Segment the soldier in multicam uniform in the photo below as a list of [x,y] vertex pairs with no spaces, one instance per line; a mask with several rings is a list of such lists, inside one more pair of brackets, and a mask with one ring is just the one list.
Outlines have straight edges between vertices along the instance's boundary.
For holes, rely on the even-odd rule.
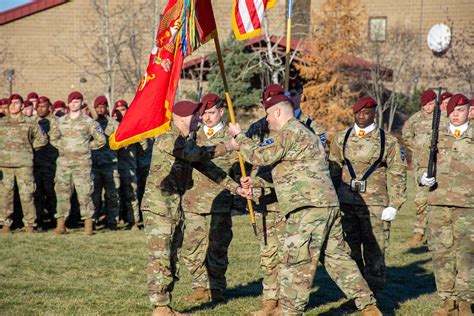
[[[34,175],[36,186],[36,190],[34,195],[36,211],[38,218],[38,223],[44,229],[51,228],[48,223],[52,223],[54,219],[54,215],[56,211],[56,194],[54,190],[54,181],[56,173],[56,162],[59,155],[58,149],[49,143],[47,145],[35,151],[34,156]],[[51,111],[51,104],[49,99],[42,95],[38,100],[39,102],[37,108],[37,116],[36,120],[44,133],[49,135],[52,125],[51,121],[58,119]]]
[[[121,208],[123,211],[123,218],[127,221],[129,226],[132,231],[138,231],[139,229],[138,224],[140,219],[139,216],[139,208],[137,194],[137,151],[140,144],[135,143],[118,150],[118,170],[120,177],[120,190]],[[114,109],[117,120],[119,123],[124,116],[128,109],[128,105],[126,101],[120,100],[115,103]]]
[[[102,147],[98,149],[92,150],[92,175],[94,184],[93,199],[96,220],[105,214],[107,223],[107,227],[112,230],[116,230],[119,216],[119,209],[120,205],[118,192],[120,185],[120,178],[118,168],[118,152],[111,149],[109,145],[109,137],[118,128],[118,122],[109,116],[108,106],[108,102],[105,96],[98,96],[94,102],[94,106],[97,116],[96,120],[99,124],[106,138],[106,144]],[[102,201],[103,191],[105,191],[104,199]]]
[[7,98],[2,98],[4,99],[0,99],[0,118],[5,117],[8,113],[9,99]]
[[[184,226],[184,239],[180,257],[192,275],[192,294],[184,298],[185,301],[205,302],[211,299],[215,302],[224,300],[223,292],[227,286],[226,273],[228,265],[228,250],[233,236],[232,231],[232,220],[231,213],[234,197],[229,190],[224,189],[212,181],[195,169],[193,173],[193,187],[185,193],[182,202],[185,213]],[[196,142],[198,146],[214,146],[228,141],[225,125],[223,121],[225,102],[215,94],[209,93],[203,97],[201,101],[202,125],[196,133]],[[235,180],[240,181],[240,172],[238,166],[238,159],[235,153],[213,159],[212,162]]]
[[48,141],[46,135],[41,130],[39,126],[33,118],[26,117],[22,114],[23,104],[23,100],[21,96],[17,94],[12,94],[9,99],[9,114],[0,119],[0,224],[3,225],[2,230],[3,233],[9,233],[12,222],[11,217],[13,213],[14,186],[16,181],[19,191],[20,200],[24,214],[23,221],[26,232],[31,233],[34,231],[36,216],[33,198],[33,194],[35,190],[35,183],[33,175],[33,151],[38,149],[46,145]]
[[171,130],[156,138],[152,164],[142,206],[149,253],[149,260],[147,269],[149,297],[151,302],[155,307],[152,315],[172,315],[177,314],[169,305],[171,301],[171,293],[174,286],[174,282],[178,279],[177,256],[182,243],[184,214],[182,202],[184,194],[193,186],[192,175],[193,167],[220,184],[224,188],[233,193],[244,194],[241,188],[221,169],[208,160],[227,154],[226,146],[222,144],[210,147],[200,147],[196,145],[193,133],[197,126],[199,118],[199,104],[188,101],[182,101],[174,104]]
[[[354,262],[349,255],[349,248],[343,238],[337,195],[332,184],[325,151],[318,137],[293,116],[292,100],[284,94],[283,87],[264,90],[263,100],[269,126],[275,133],[268,139],[258,145],[242,133],[239,125],[229,124],[229,135],[235,137],[231,143],[234,149],[239,148],[244,160],[255,166],[271,165],[273,181],[282,215],[286,220],[284,228],[283,244],[281,249],[282,257],[279,281],[280,285],[279,308],[269,313],[276,315],[284,314],[301,315],[307,304],[319,257],[324,258],[325,267],[344,293],[355,300],[358,308],[362,311],[362,315],[382,315],[375,305],[376,300]],[[243,184],[247,189],[250,184],[258,187],[257,179],[245,179]]]
[[57,212],[55,216],[57,220],[57,225],[54,233],[58,235],[65,233],[65,221],[70,213],[70,198],[75,188],[80,206],[80,213],[85,225],[84,231],[86,235],[93,235],[93,220],[94,208],[92,200],[93,186],[93,182],[91,172],[92,161],[91,160],[91,150],[98,149],[105,145],[106,140],[102,130],[99,124],[89,117],[81,113],[81,109],[83,102],[83,95],[76,91],[69,94],[68,99],[68,104],[69,110],[68,114],[57,119],[57,125],[58,135],[50,134],[50,138],[51,144],[59,149],[59,157],[57,161],[57,167],[55,183],[55,189],[57,196]]
[[[432,188],[428,194],[428,243],[432,255],[437,291],[443,302],[443,307],[433,311],[432,316],[446,316],[451,315],[472,316],[471,307],[474,297],[474,187],[473,183],[474,173],[474,130],[468,119],[469,101],[463,94],[457,94],[452,96],[448,104],[446,113],[449,119],[449,126],[441,129],[437,146],[438,150],[436,158],[436,177],[428,178],[426,169],[422,168],[418,171],[421,176],[418,180],[421,185]],[[426,156],[430,153],[427,145],[424,152]]]
[[377,129],[374,122],[377,104],[371,97],[363,97],[358,100],[353,107],[354,118],[355,122],[354,126],[336,136],[331,145],[330,156],[331,175],[336,188],[341,205],[342,217],[342,224],[347,242],[351,248],[351,256],[357,263],[372,291],[383,290],[385,282],[385,251],[388,246],[389,241],[391,221],[395,219],[396,214],[406,199],[406,161],[396,138],[387,134],[381,129]]

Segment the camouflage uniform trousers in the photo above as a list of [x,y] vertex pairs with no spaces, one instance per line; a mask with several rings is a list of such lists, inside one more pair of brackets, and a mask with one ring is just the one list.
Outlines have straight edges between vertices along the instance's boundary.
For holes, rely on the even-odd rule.
[[437,206],[428,206],[428,231],[429,237],[428,242],[432,257],[438,295],[443,299],[464,300],[474,302],[474,208],[464,208]]
[[123,211],[123,218],[127,220],[128,223],[133,224],[140,222],[139,212],[139,208],[137,194],[137,178],[135,175],[125,176],[120,175],[120,198],[121,208]]
[[370,206],[352,205],[341,203],[342,219],[342,225],[344,232],[346,241],[349,245],[351,249],[351,256],[357,264],[372,290],[383,290],[385,282],[385,251],[388,246],[390,235],[390,222],[380,220],[384,206]]
[[[118,192],[120,185],[120,178],[116,164],[110,164],[108,165],[104,165],[92,168],[92,175],[94,186],[92,197],[95,210],[95,217],[97,218],[102,214],[102,210],[106,208],[107,223],[117,223],[119,216],[119,207],[120,205]],[[102,200],[102,193],[103,189],[105,192],[104,200]]]
[[339,207],[319,208],[310,207],[292,212],[287,217],[282,248],[282,263],[280,273],[280,296],[279,303],[282,307],[284,314],[299,315],[303,313],[308,302],[311,289],[320,256],[325,268],[330,276],[347,297],[354,299],[358,309],[362,309],[376,301],[366,282],[349,254],[349,248],[343,237]]
[[232,229],[232,218],[230,213],[194,214],[196,213],[185,212],[184,227],[184,238],[180,256],[184,264],[188,269],[192,277],[192,289],[201,288],[224,291],[226,289],[227,283],[225,274],[228,266],[228,250],[233,236]]
[[36,185],[36,190],[34,194],[34,201],[38,219],[38,223],[41,225],[44,225],[45,220],[53,219],[56,211],[56,206],[57,202],[56,195],[54,188],[54,183],[56,172],[56,165],[52,165],[50,166],[35,166],[33,170],[34,170],[34,177]]
[[[426,231],[427,223],[427,199],[429,188],[422,186],[416,186],[416,193],[414,201],[416,209],[416,217],[414,227],[414,233],[418,233],[424,235],[425,235]],[[415,182],[416,184],[418,180],[416,178]]]
[[91,218],[94,213],[94,209],[92,199],[93,185],[90,166],[77,165],[73,166],[66,166],[58,165],[56,170],[55,187],[57,198],[57,211],[55,217],[58,218],[67,218],[70,214],[70,200],[75,188],[80,209],[81,219]]
[[24,215],[23,220],[24,225],[32,227],[36,226],[35,219],[36,221],[36,215],[33,198],[33,194],[36,188],[33,173],[32,167],[15,167],[17,168],[0,167],[0,225],[11,226],[12,222],[11,216],[13,215],[14,207],[13,209],[15,181],[16,181],[19,191],[19,195]]

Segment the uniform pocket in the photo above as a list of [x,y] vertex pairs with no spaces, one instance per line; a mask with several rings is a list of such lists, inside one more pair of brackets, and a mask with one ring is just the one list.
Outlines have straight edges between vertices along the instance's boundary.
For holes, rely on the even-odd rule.
[[311,262],[311,258],[309,248],[310,239],[303,235],[295,235],[286,239],[284,243],[284,247],[286,255],[284,261],[289,265],[298,265],[307,263]]

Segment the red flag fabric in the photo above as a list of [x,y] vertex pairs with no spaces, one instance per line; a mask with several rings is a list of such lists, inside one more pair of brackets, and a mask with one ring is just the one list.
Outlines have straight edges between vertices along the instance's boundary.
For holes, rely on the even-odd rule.
[[168,4],[164,10],[162,19],[158,28],[156,44],[151,53],[145,75],[139,84],[134,98],[129,107],[117,130],[110,137],[109,146],[115,150],[150,137],[156,136],[169,130],[172,110],[184,58],[206,41],[211,38],[216,29],[215,21],[212,10],[211,0],[196,0],[192,1],[174,0],[169,0]]
[[271,8],[275,4],[276,0],[235,0],[232,12],[232,21],[234,33],[238,40],[245,40],[255,36],[261,33],[264,11]]

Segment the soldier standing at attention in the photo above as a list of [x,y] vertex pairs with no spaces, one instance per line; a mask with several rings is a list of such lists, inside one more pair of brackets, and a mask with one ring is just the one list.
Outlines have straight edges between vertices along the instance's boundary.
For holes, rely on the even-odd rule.
[[210,147],[198,147],[195,142],[193,132],[197,129],[200,105],[189,101],[182,101],[174,104],[171,130],[161,135],[156,138],[152,164],[142,205],[149,255],[147,270],[148,288],[150,301],[155,307],[152,315],[178,315],[169,305],[171,301],[171,294],[175,282],[178,278],[178,253],[182,244],[184,215],[182,202],[185,192],[192,187],[192,176],[193,166],[210,177],[232,193],[244,194],[241,188],[219,168],[214,165],[209,159],[225,155],[227,151],[223,143]]
[[[92,174],[94,185],[93,200],[95,211],[95,219],[99,218],[104,209],[108,228],[112,230],[116,230],[119,216],[119,209],[120,205],[118,192],[120,185],[120,178],[118,170],[118,160],[117,151],[112,150],[109,145],[109,137],[118,128],[118,122],[109,116],[108,106],[108,102],[105,96],[98,96],[94,102],[94,106],[97,116],[96,120],[99,124],[102,131],[105,136],[106,144],[102,147],[98,149],[92,150]],[[102,200],[103,190],[105,191],[104,201]]]
[[23,102],[25,103],[24,104],[22,112],[23,116],[27,117],[31,117],[34,116],[34,110],[33,103],[31,101],[27,100]]
[[[231,212],[234,198],[230,191],[222,188],[194,168],[193,173],[194,186],[185,193],[183,200],[183,209],[185,213],[184,226],[184,237],[181,255],[182,260],[192,275],[192,285],[193,293],[185,298],[186,301],[204,302],[211,300],[215,302],[224,300],[223,292],[227,286],[226,275],[228,264],[228,250],[233,236],[232,231],[232,221]],[[225,102],[215,94],[209,93],[203,97],[201,101],[202,125],[196,133],[196,142],[198,146],[214,146],[228,141],[227,129],[223,121]],[[238,157],[234,154],[217,157],[211,161],[235,180],[240,181],[240,172],[238,168]]]
[[[454,94],[447,105],[447,115],[449,119],[449,125],[440,131],[437,147],[438,151],[436,159],[436,177],[428,178],[426,169],[419,170],[420,175],[419,183],[424,186],[432,188],[428,194],[428,229],[429,235],[428,242],[432,257],[438,295],[443,299],[443,307],[433,311],[432,316],[446,316],[451,315],[472,316],[471,307],[474,297],[474,187],[473,183],[474,175],[474,131],[468,119],[469,107],[469,101],[463,94]],[[426,156],[429,152],[429,148],[425,148]]]
[[2,229],[2,233],[9,233],[12,222],[11,217],[13,213],[14,186],[16,181],[19,191],[19,195],[22,207],[24,213],[23,220],[26,232],[31,233],[34,231],[36,215],[33,198],[33,194],[36,188],[33,173],[33,152],[41,147],[45,146],[48,141],[46,135],[41,130],[39,126],[34,119],[27,117],[22,114],[23,106],[23,100],[21,96],[17,94],[12,94],[9,99],[9,111],[8,115],[0,119],[0,224],[3,225]]
[[[412,164],[415,171],[415,179],[419,179],[421,175],[416,174],[416,170],[428,167],[428,161],[422,160],[423,156],[423,152],[426,148],[426,144],[430,144],[432,129],[432,122],[436,99],[436,93],[432,90],[425,90],[420,97],[420,104],[422,109],[414,114],[406,121],[402,131],[403,142],[405,146],[412,154]],[[416,218],[414,228],[414,234],[412,239],[409,243],[409,247],[414,247],[421,246],[425,235],[427,220],[426,213],[428,188],[417,185],[415,198]]]
[[[362,315],[382,315],[375,305],[376,301],[366,282],[349,254],[349,248],[343,238],[338,201],[330,176],[325,151],[318,137],[294,117],[292,101],[281,88],[277,90],[266,89],[262,99],[266,110],[269,127],[274,133],[271,138],[258,145],[244,134],[238,124],[229,124],[229,135],[236,138],[230,143],[235,150],[239,148],[244,160],[255,166],[271,165],[273,181],[282,215],[286,219],[283,236],[281,269],[279,277],[280,291],[277,309],[275,315],[285,314],[302,315],[309,300],[309,296],[320,255],[324,260],[326,269],[346,295],[354,299],[358,308],[362,311]],[[252,186],[252,181],[248,178],[243,181],[245,188]]]
[[[59,152],[49,141],[47,145],[34,152],[34,174],[36,185],[36,190],[34,195],[35,201],[35,205],[38,218],[38,223],[44,229],[51,228],[47,223],[53,221],[56,210],[56,194],[54,190],[54,181],[56,173],[56,164]],[[43,96],[38,99],[39,101],[37,108],[37,116],[36,120],[44,133],[49,136],[51,128],[57,127],[57,124],[52,124],[52,121],[58,119],[51,111],[51,105],[50,101],[47,97]]]
[[353,127],[337,135],[331,145],[330,155],[331,175],[341,203],[342,219],[342,224],[346,239],[351,249],[351,255],[358,265],[373,292],[384,289],[385,279],[385,251],[388,246],[389,241],[391,221],[395,219],[396,214],[406,199],[406,161],[396,138],[377,128],[374,122],[377,104],[371,97],[361,97],[353,107],[353,111],[355,123]]
[[106,142],[102,129],[99,124],[89,117],[81,113],[81,109],[83,102],[83,95],[76,91],[69,94],[68,99],[69,112],[57,120],[58,135],[50,135],[50,141],[59,151],[59,157],[57,163],[57,168],[55,185],[55,189],[57,196],[57,212],[55,216],[57,220],[57,224],[54,234],[59,235],[65,233],[65,221],[70,213],[70,199],[74,189],[76,191],[80,207],[81,219],[83,219],[85,227],[84,232],[87,235],[93,235],[93,220],[94,208],[92,200],[93,186],[93,182],[91,174],[91,150],[98,149],[104,146]]

